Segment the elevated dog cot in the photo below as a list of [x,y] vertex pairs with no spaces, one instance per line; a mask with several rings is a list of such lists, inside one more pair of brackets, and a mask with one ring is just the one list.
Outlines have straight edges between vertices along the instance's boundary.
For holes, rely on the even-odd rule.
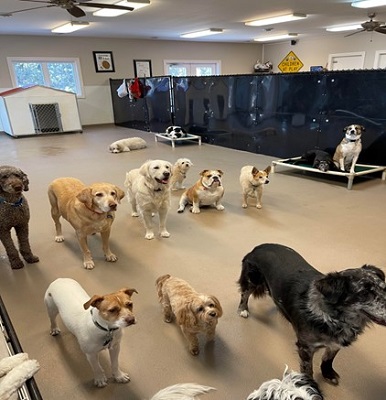
[[355,177],[361,176],[369,174],[378,172],[382,172],[382,176],[381,178],[384,182],[386,179],[386,166],[381,166],[360,164],[356,164],[354,173],[346,172],[334,171],[330,170],[325,172],[313,167],[309,164],[301,163],[297,164],[298,160],[302,158],[301,156],[289,158],[272,161],[272,173],[274,173],[277,166],[280,166],[288,168],[317,173],[328,175],[333,175],[341,177],[346,177],[348,180],[347,189],[351,191],[353,183]]

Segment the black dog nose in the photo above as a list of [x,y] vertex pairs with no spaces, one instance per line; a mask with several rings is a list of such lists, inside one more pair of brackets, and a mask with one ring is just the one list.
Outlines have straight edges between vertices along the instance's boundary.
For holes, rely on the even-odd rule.
[[216,315],[216,312],[211,312],[208,314],[212,317],[216,317],[217,313]]
[[163,174],[165,178],[169,178],[170,174],[169,172],[164,172]]

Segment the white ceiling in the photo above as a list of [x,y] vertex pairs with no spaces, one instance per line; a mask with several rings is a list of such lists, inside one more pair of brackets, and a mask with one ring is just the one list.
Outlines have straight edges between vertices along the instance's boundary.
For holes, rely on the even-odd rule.
[[[368,10],[351,7],[351,0],[150,0],[152,5],[127,14],[113,18],[94,17],[91,13],[97,9],[89,7],[82,7],[87,16],[79,19],[72,17],[65,9],[58,7],[43,8],[17,13],[9,17],[0,17],[0,35],[58,35],[51,33],[50,29],[72,20],[88,21],[91,25],[85,29],[69,34],[67,36],[92,37],[133,38],[168,40],[194,40],[180,38],[180,34],[210,28],[223,28],[225,33],[204,38],[194,39],[195,41],[228,42],[236,42],[241,43],[252,42],[253,38],[266,34],[265,29],[271,27],[250,27],[243,25],[246,21],[282,13],[287,11],[308,14],[308,19],[273,25],[271,34],[284,32],[299,33],[298,39],[325,36],[336,37],[336,33],[326,32],[325,28],[334,25],[360,23],[368,20]],[[45,5],[39,3],[16,0],[0,0],[0,14]],[[371,11],[376,11],[376,20],[386,22],[386,6]],[[346,39],[351,40],[359,35],[380,35],[380,33],[363,32]],[[95,0],[95,2],[113,4],[119,0]],[[91,4],[94,0],[79,0]],[[347,32],[337,34],[344,36]]]

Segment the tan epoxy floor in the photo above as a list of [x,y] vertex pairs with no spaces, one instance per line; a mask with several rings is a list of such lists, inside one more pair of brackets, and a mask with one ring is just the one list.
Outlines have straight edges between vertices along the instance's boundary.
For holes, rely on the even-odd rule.
[[[86,128],[84,133],[14,139],[0,133],[0,163],[18,166],[30,176],[30,191],[26,193],[31,209],[30,235],[33,249],[41,261],[17,271],[11,270],[0,244],[0,291],[24,349],[42,365],[36,379],[44,400],[107,400],[137,400],[148,399],[161,388],[175,383],[194,382],[216,387],[217,391],[202,397],[209,400],[242,400],[265,380],[280,377],[287,363],[292,369],[299,369],[293,333],[287,322],[276,313],[270,299],[251,302],[251,316],[247,321],[236,314],[239,298],[237,283],[242,257],[260,243],[275,242],[287,245],[297,250],[312,264],[323,272],[359,266],[368,262],[386,270],[385,242],[386,188],[379,176],[356,183],[351,191],[346,189],[346,181],[329,181],[310,178],[301,173],[280,171],[272,175],[263,197],[263,209],[242,209],[238,177],[241,166],[248,164],[264,169],[274,158],[204,144],[200,147],[195,143],[178,146],[173,150],[168,142],[155,142],[152,134],[111,126]],[[187,178],[187,184],[193,184],[202,168],[220,168],[224,171],[225,211],[205,210],[199,215],[176,213],[180,192],[173,192],[171,209],[168,220],[170,239],[145,240],[143,228],[139,220],[130,217],[130,208],[125,198],[118,209],[111,236],[111,248],[119,257],[118,263],[104,262],[99,237],[91,237],[90,242],[96,266],[93,271],[83,270],[80,251],[72,228],[64,221],[65,243],[54,243],[54,229],[46,193],[49,182],[57,177],[74,176],[86,182],[108,181],[123,187],[126,171],[137,167],[148,159],[163,159],[173,162],[180,157],[188,157],[195,163]],[[58,277],[70,277],[79,281],[90,295],[108,293],[125,286],[135,287],[140,294],[133,296],[138,324],[125,330],[120,359],[122,369],[128,371],[132,379],[129,384],[110,383],[105,389],[93,388],[91,371],[73,336],[63,328],[61,337],[51,338],[43,298],[47,285]],[[155,278],[166,272],[187,280],[199,291],[215,294],[221,300],[225,315],[220,319],[215,344],[204,348],[198,357],[190,356],[177,325],[163,322],[154,287]],[[333,387],[322,381],[317,364],[315,377],[329,400],[384,400],[386,391],[386,328],[375,326],[365,332],[354,345],[338,354],[334,365],[341,376],[340,387]],[[148,143],[148,148],[130,153],[110,154],[106,148],[111,142],[129,136],[142,136]],[[103,354],[103,364],[107,366],[107,354]]]

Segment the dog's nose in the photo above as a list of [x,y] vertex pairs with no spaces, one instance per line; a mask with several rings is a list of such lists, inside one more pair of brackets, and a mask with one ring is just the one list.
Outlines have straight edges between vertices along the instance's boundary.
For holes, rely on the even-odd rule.
[[271,182],[267,179],[265,182],[265,184],[269,184],[267,183]]
[[19,184],[15,184],[17,185],[13,185],[13,187],[14,191],[19,192],[21,192],[23,189],[23,185]]
[[217,315],[217,313],[213,311],[208,314],[212,317],[216,317]]
[[127,326],[129,326],[136,323],[135,317],[132,315],[127,316],[125,319],[125,323],[126,321]]
[[114,202],[113,202],[109,203],[109,205],[110,209],[115,211],[117,208],[117,204]]
[[164,172],[163,174],[165,178],[169,178],[170,174],[169,172]]

